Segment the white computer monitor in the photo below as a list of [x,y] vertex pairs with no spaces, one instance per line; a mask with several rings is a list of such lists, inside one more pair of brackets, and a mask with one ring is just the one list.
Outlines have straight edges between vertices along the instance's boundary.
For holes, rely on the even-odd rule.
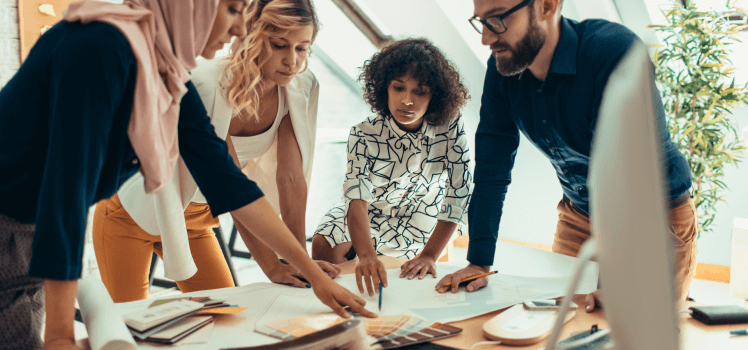
[[663,159],[660,150],[660,126],[657,121],[653,96],[658,93],[653,85],[651,62],[644,44],[634,44],[610,77],[604,92],[594,135],[588,179],[592,233],[596,241],[601,283],[601,297],[606,317],[609,322],[616,349],[677,349],[679,345],[676,308],[674,304],[672,244],[666,217],[666,183],[663,176]]

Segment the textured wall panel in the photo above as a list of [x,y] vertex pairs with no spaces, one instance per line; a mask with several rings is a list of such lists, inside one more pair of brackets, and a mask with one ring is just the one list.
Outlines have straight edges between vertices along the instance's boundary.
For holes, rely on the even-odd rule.
[[0,38],[13,38],[17,39],[19,37],[18,18],[18,13],[17,8],[13,7],[8,7],[0,5]]
[[17,70],[20,65],[20,58],[19,54],[20,50],[17,2],[16,0],[0,0],[0,88],[2,88]]

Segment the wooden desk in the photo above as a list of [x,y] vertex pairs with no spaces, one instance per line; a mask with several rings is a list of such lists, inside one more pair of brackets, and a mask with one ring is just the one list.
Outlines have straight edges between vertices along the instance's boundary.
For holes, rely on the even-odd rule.
[[[704,325],[694,320],[688,314],[679,314],[682,320],[681,327],[681,350],[728,349],[748,349],[748,336],[731,337],[728,331],[748,328],[748,324],[717,326],[710,326]],[[475,343],[488,340],[482,334],[482,324],[502,311],[498,311],[481,316],[462,321],[449,323],[463,329],[462,333],[458,336],[434,342],[434,343],[461,349],[467,349]],[[597,324],[600,328],[605,329],[610,328],[601,309],[591,313],[587,313],[579,309],[576,315],[571,321],[566,323],[561,334],[561,339],[565,339],[573,332],[589,330],[592,325]],[[476,350],[499,348],[504,349],[538,349],[545,346],[545,341],[529,346],[483,345]],[[387,269],[398,268],[406,260],[386,257],[380,257]],[[353,273],[358,260],[354,260],[340,264],[343,274]],[[90,349],[87,338],[77,340],[79,345],[85,350]],[[584,305],[584,299],[582,295],[575,297],[575,302],[580,306]],[[192,292],[202,294],[206,292]],[[691,303],[687,306],[695,305]]]
[[[704,325],[685,314],[681,314],[682,321],[681,328],[681,349],[685,350],[724,349],[748,349],[748,336],[731,337],[728,331],[748,328],[748,324],[713,326]],[[496,311],[485,315],[458,322],[453,322],[449,324],[462,328],[463,332],[457,336],[434,342],[437,344],[462,349],[467,349],[475,343],[489,340],[483,336],[482,327],[483,323],[503,311]],[[589,330],[591,326],[596,324],[603,329],[609,328],[609,323],[605,320],[603,310],[597,310],[589,314],[580,308],[573,319],[566,323],[561,333],[560,339],[565,339],[575,332]],[[537,349],[545,347],[545,340],[529,346],[520,346],[484,345],[475,349],[493,349],[497,348],[512,349]],[[388,257],[379,257],[387,269],[399,268],[402,263],[407,260]],[[353,273],[358,259],[338,265],[343,269],[341,274]],[[573,302],[583,307],[584,303],[584,295],[578,295]],[[689,303],[688,306],[697,305],[694,303]]]

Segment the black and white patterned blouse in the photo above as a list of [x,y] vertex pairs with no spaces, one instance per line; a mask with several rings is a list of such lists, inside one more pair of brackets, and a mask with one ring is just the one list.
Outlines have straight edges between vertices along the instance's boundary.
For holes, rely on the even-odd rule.
[[450,123],[440,126],[424,124],[418,132],[403,132],[390,117],[373,116],[351,129],[347,146],[348,159],[346,179],[343,186],[343,202],[333,207],[321,221],[315,233],[324,236],[333,247],[351,239],[346,227],[347,208],[351,200],[360,199],[368,202],[368,214],[372,237],[378,254],[398,257],[413,258],[425,245],[437,221],[446,221],[462,224],[466,224],[466,213],[472,187],[472,176],[470,170],[470,157],[463,123],[460,117],[453,119]]

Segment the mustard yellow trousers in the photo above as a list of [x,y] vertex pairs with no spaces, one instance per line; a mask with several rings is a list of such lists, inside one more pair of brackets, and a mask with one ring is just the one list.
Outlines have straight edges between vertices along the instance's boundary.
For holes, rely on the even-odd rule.
[[[149,234],[139,227],[123,207],[117,195],[110,199],[100,201],[96,207],[93,224],[93,240],[95,252],[102,279],[114,302],[124,302],[144,299],[148,298],[148,276],[153,251],[162,258],[161,237]],[[231,274],[213,230],[219,223],[218,219],[213,217],[207,204],[192,203],[185,209],[185,217],[191,251],[198,270],[194,276],[186,280],[176,282],[182,292],[186,292],[234,286]]]

